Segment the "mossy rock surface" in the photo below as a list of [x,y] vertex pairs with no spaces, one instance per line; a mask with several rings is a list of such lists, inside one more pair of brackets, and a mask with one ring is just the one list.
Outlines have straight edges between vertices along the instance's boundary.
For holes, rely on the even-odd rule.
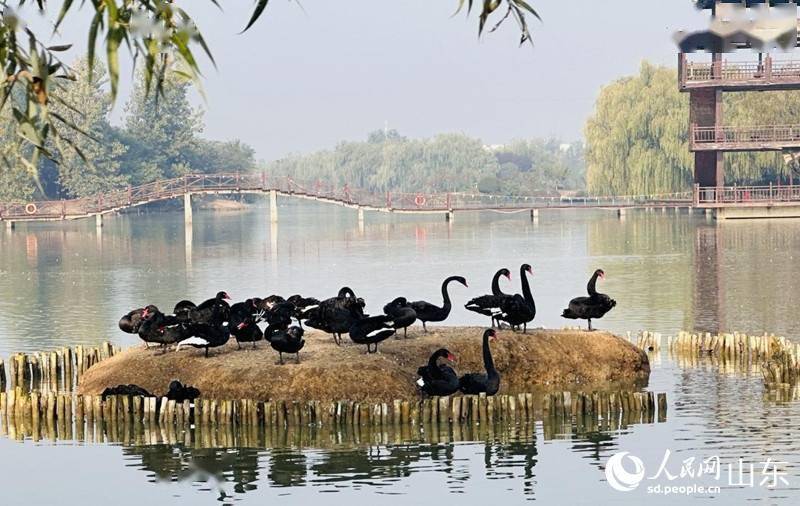
[[[330,336],[313,330],[306,333],[306,346],[301,352],[301,364],[294,364],[294,356],[284,355],[285,365],[278,365],[278,354],[264,341],[258,342],[256,350],[243,343],[241,351],[233,340],[224,347],[211,350],[210,358],[203,357],[203,350],[188,348],[164,353],[138,344],[89,369],[80,381],[79,394],[98,395],[107,387],[125,384],[136,384],[155,394],[162,395],[173,378],[199,388],[203,397],[225,399],[324,401],[343,399],[374,402],[417,398],[416,371],[438,347],[446,347],[457,356],[456,370],[460,374],[483,371],[481,343],[483,327],[439,327],[426,334],[419,327],[409,329],[409,339],[389,339],[380,345],[378,354],[365,355],[365,346],[352,344],[346,337],[342,347],[337,347]],[[646,382],[650,369],[646,354],[622,338],[603,331],[531,330],[526,334],[503,330],[491,345],[496,366],[502,375],[501,394],[537,391],[543,388],[597,390]]]

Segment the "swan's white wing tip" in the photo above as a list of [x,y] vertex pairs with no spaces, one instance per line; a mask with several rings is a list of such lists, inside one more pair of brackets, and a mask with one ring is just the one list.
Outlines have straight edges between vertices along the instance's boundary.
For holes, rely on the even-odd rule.
[[425,384],[424,380],[421,378],[419,378],[416,382],[416,383],[419,387],[423,387]]
[[176,349],[180,349],[181,345],[198,346],[204,346],[208,345],[208,341],[202,338],[198,337],[192,337],[187,339],[180,341]]

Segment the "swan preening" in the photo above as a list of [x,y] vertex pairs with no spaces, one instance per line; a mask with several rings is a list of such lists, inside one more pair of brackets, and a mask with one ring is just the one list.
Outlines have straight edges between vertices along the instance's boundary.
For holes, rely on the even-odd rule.
[[[213,298],[197,305],[188,300],[178,302],[169,316],[152,304],[132,310],[119,320],[120,330],[139,336],[147,345],[158,344],[163,351],[175,343],[177,350],[186,347],[202,348],[207,358],[211,349],[223,346],[233,337],[241,350],[241,343],[250,343],[254,349],[258,341],[265,339],[278,354],[278,362],[283,365],[283,354],[294,354],[298,364],[305,343],[303,324],[332,335],[335,344],[341,346],[343,334],[348,334],[353,343],[366,346],[367,354],[377,353],[379,344],[403,330],[403,338],[408,336],[407,328],[418,320],[422,322],[424,332],[428,332],[427,323],[445,321],[452,312],[451,283],[469,286],[463,276],[449,276],[441,284],[442,305],[422,300],[411,302],[405,297],[397,297],[383,307],[383,314],[371,315],[365,313],[366,303],[352,288],[345,286],[333,297],[322,300],[295,294],[285,299],[279,295],[248,299],[230,306],[228,292],[221,291]],[[484,393],[494,396],[500,388],[500,375],[494,364],[490,344],[498,335],[493,327],[483,332],[482,345],[484,372],[471,372],[458,377],[452,366],[456,358],[445,348],[437,349],[430,357],[427,364],[419,367],[417,385],[422,393],[429,395],[449,395],[458,391],[469,394]],[[538,313],[528,278],[533,275],[533,268],[527,263],[520,265],[521,294],[507,294],[500,289],[500,278],[511,280],[511,272],[506,268],[499,269],[492,278],[491,293],[471,299],[465,306],[468,310],[490,317],[492,326],[502,327],[505,322],[512,330],[525,332]],[[588,296],[573,298],[561,316],[572,319],[586,319],[592,331],[591,320],[601,318],[616,305],[616,301],[596,290],[597,281],[604,278],[604,270],[596,269],[587,286]],[[265,322],[265,330],[258,325]]]

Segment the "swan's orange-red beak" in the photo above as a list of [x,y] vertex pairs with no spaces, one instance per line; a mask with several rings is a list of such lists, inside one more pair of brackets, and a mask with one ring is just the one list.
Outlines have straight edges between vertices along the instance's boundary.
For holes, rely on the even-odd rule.
[[452,354],[448,354],[447,359],[452,362],[456,362],[457,360],[455,356],[451,353]]

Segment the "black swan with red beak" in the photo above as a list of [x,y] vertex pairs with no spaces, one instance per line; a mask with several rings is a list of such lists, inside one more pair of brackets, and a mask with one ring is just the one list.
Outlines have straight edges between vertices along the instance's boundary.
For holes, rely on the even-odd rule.
[[142,321],[137,332],[139,336],[149,347],[149,343],[155,343],[161,345],[162,348],[168,345],[177,343],[190,335],[186,326],[182,323],[173,315],[166,315],[153,305],[149,305],[142,311]]
[[616,301],[605,294],[597,292],[596,287],[596,283],[598,279],[604,279],[605,275],[603,269],[597,269],[593,274],[587,285],[588,297],[579,297],[572,299],[569,303],[568,308],[563,311],[562,317],[570,319],[584,319],[588,320],[588,330],[593,330],[591,320],[601,318],[616,305]]
[[444,348],[440,348],[433,353],[430,357],[427,365],[418,368],[418,375],[420,376],[416,383],[422,392],[430,396],[448,396],[458,391],[460,386],[459,379],[453,368],[448,365],[438,363],[438,359],[444,359],[452,363],[456,360],[455,356],[448,350]]
[[501,306],[511,296],[502,292],[499,285],[500,277],[505,276],[510,282],[511,278],[511,274],[508,268],[502,268],[496,272],[492,280],[491,289],[491,294],[484,295],[471,299],[465,306],[466,309],[491,318],[492,326],[499,326],[499,322],[497,322],[497,317],[502,313]]
[[226,301],[230,300],[230,296],[224,291],[219,291],[214,298],[205,301],[193,309],[189,310],[189,317],[192,323],[199,324],[206,324],[214,326],[218,326],[228,321],[230,317],[230,304]]
[[263,338],[263,333],[257,324],[258,320],[262,314],[258,308],[259,299],[249,299],[245,301],[233,304],[230,309],[229,329],[231,334],[237,340],[237,346],[241,349],[241,342],[251,342],[254,349],[256,346],[256,342]]
[[503,321],[511,325],[514,330],[518,330],[519,325],[523,325],[523,334],[527,329],[527,323],[532,322],[536,315],[536,309],[535,302],[532,296],[527,275],[533,273],[532,267],[528,264],[523,264],[520,269],[520,273],[522,288],[522,295],[518,294],[506,298],[501,304],[500,308],[502,313],[496,318],[500,321]]

